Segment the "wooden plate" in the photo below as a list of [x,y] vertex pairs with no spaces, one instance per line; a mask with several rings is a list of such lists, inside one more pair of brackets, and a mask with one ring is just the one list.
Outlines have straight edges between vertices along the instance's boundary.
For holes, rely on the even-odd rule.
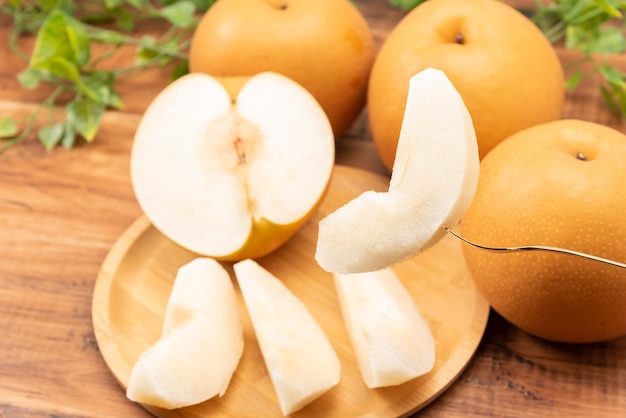
[[[426,252],[394,268],[430,324],[436,340],[436,365],[431,373],[398,386],[371,390],[362,383],[342,321],[331,275],[320,268],[314,260],[318,221],[328,213],[367,189],[387,190],[388,179],[362,170],[337,166],[327,195],[317,215],[278,251],[257,261],[282,280],[305,303],[327,334],[338,354],[342,365],[342,378],[338,385],[293,416],[300,417],[397,417],[417,411],[438,396],[455,380],[470,361],[482,337],[488,318],[489,306],[476,290],[464,263],[459,242],[450,236]],[[140,354],[158,339],[166,304],[177,268],[197,256],[174,244],[157,231],[145,217],[140,217],[116,242],[103,264],[95,286],[92,305],[94,330],[104,360],[122,387],[126,387],[132,367]],[[245,349],[239,365],[225,395],[194,406],[175,410],[165,410],[144,406],[155,416],[171,418],[246,417],[280,417],[281,413],[244,306],[240,297],[245,334]]]

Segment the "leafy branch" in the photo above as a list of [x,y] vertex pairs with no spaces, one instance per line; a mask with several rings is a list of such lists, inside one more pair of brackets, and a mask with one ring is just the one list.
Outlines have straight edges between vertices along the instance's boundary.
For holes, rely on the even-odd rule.
[[[626,10],[626,0],[556,0],[548,4],[537,1],[537,11],[531,18],[552,43],[563,43],[566,48],[581,52],[582,57],[574,61],[564,69],[572,71],[567,81],[567,88],[574,88],[585,78],[599,73],[602,80],[599,87],[605,101],[611,110],[626,119],[626,72],[620,70],[609,62],[609,55],[626,52],[626,21],[624,17]],[[584,62],[591,64],[592,71],[582,72]]]
[[[599,74],[601,79],[599,87],[604,100],[612,111],[619,114],[626,120],[626,73],[615,67],[610,61],[610,55],[624,53],[626,49],[626,0],[534,0],[535,8],[527,13],[552,44],[563,44],[567,49],[580,52],[582,57],[568,64],[564,69],[569,74],[566,84],[567,89],[575,89],[585,78]],[[391,6],[409,10],[419,5],[425,0],[387,0]],[[585,64],[590,64],[591,70],[584,72]]]
[[[215,0],[160,0],[156,3],[149,0],[105,0],[101,1],[47,0],[32,1],[22,0],[10,0],[0,7],[0,13],[11,15],[13,23],[8,42],[12,52],[26,61],[28,65],[18,76],[19,83],[26,89],[34,89],[43,84],[55,86],[47,98],[29,115],[20,121],[6,115],[0,119],[0,153],[27,138],[36,127],[36,120],[42,112],[48,112],[49,121],[38,129],[37,136],[47,150],[60,145],[71,149],[80,137],[92,143],[98,130],[102,116],[106,108],[121,109],[124,104],[115,87],[120,75],[156,67],[163,67],[177,60],[172,75],[173,79],[186,72],[187,53],[191,36],[201,13],[207,10]],[[165,20],[169,24],[168,29],[157,38],[149,36],[138,38],[129,35],[140,21]],[[133,64],[109,70],[99,68],[100,63],[119,52],[123,46],[135,47],[135,58]],[[27,34],[36,34],[35,46],[30,53],[21,50],[17,44],[20,37]],[[70,97],[64,106],[65,120],[58,121],[54,116],[60,97]],[[92,57],[92,47],[97,44],[106,49],[99,57]]]

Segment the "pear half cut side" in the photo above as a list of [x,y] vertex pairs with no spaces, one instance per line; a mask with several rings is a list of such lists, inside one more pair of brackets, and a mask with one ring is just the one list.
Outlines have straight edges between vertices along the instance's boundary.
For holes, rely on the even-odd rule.
[[[335,143],[330,122],[315,98],[299,84],[277,73],[263,72],[243,80],[222,79],[199,73],[190,73],[176,80],[156,96],[144,113],[135,135],[131,155],[131,180],[135,196],[143,212],[161,233],[177,244],[200,255],[226,261],[234,261],[266,255],[282,245],[314,214],[328,186],[334,162]],[[226,87],[238,83],[238,89],[234,91]]]

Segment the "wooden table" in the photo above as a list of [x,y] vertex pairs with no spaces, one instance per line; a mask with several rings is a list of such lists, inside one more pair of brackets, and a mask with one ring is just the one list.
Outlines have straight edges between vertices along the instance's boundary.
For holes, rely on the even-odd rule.
[[[168,82],[166,73],[151,72],[125,82],[121,90],[127,105],[125,112],[107,112],[100,134],[92,145],[46,152],[34,137],[0,155],[0,417],[149,417],[141,407],[129,401],[105,365],[95,340],[91,319],[91,299],[95,279],[106,254],[120,235],[140,214],[129,180],[129,151],[132,138],[119,132],[133,132],[147,103]],[[574,345],[548,343],[523,333],[492,312],[482,341],[473,360],[454,384],[419,414],[426,417],[463,417],[474,416],[523,417],[527,416],[606,417],[626,416],[626,337],[600,344]],[[25,64],[8,52],[5,41],[11,22],[3,16],[0,20],[0,115],[20,116],[31,112],[44,93],[40,91],[27,92],[16,83],[15,76]],[[387,174],[376,154],[363,116],[337,144],[337,162]],[[607,111],[592,80],[568,94],[563,116],[598,122],[626,132],[626,124]],[[388,8],[384,0],[357,1],[370,22],[377,41],[382,42],[389,30],[404,14]],[[626,70],[626,57],[616,57],[616,62]],[[571,54],[559,50],[561,57],[566,61]]]

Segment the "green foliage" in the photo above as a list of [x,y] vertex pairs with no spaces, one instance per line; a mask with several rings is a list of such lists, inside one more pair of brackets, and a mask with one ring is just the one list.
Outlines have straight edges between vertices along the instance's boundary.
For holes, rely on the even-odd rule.
[[[626,0],[555,0],[548,4],[537,2],[538,9],[532,18],[552,43],[562,43],[566,48],[580,52],[582,57],[569,65],[566,69],[570,73],[567,83],[567,88],[574,88],[585,78],[598,73],[602,79],[599,86],[603,98],[611,110],[626,119],[626,73],[614,67],[607,58],[612,54],[624,53],[626,49]],[[583,63],[591,64],[592,71],[582,72]]]
[[[123,101],[115,89],[118,79],[122,74],[154,67],[163,67],[175,61],[173,76],[178,77],[186,72],[187,53],[191,36],[201,16],[216,0],[106,0],[91,2],[76,0],[10,0],[4,5],[0,5],[0,12],[11,16],[13,20],[12,30],[8,40],[11,50],[28,62],[27,68],[17,76],[18,80],[25,89],[34,89],[43,84],[55,86],[53,92],[39,106],[35,112],[22,121],[16,121],[9,117],[0,118],[0,152],[25,139],[34,129],[35,119],[41,111],[47,110],[51,116],[48,124],[39,128],[36,135],[47,150],[60,145],[71,149],[80,137],[90,143],[95,139],[104,110],[123,108]],[[104,70],[99,68],[100,62],[114,55],[126,44],[135,48],[135,61],[126,67]],[[145,36],[141,38],[134,37],[131,32],[141,20],[165,20],[169,25],[167,30],[157,38]],[[18,48],[18,39],[24,34],[36,34],[35,46],[29,55]],[[65,120],[57,121],[52,115],[61,95],[72,97],[65,105]],[[92,47],[97,44],[104,47],[105,52],[96,58],[92,57]]]
[[[535,0],[535,8],[530,12],[532,21],[541,29],[552,44],[562,43],[568,49],[581,52],[583,57],[564,68],[569,75],[565,86],[570,89],[576,88],[583,79],[598,73],[601,77],[599,88],[604,99],[610,109],[626,119],[626,73],[614,67],[607,58],[612,54],[617,54],[626,52],[626,0],[552,0],[547,2],[543,0]],[[391,6],[409,10],[420,4],[424,0],[387,0]],[[590,63],[593,70],[589,72],[582,72],[584,63]]]
[[18,128],[14,120],[7,116],[5,116],[0,119],[0,138],[10,138],[18,134]]

